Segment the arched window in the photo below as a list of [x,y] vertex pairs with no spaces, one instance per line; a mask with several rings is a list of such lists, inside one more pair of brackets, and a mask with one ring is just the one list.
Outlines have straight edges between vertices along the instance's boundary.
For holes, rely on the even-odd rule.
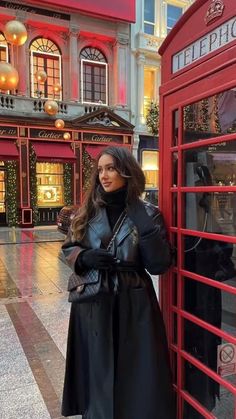
[[[58,47],[54,42],[49,39],[43,38],[37,38],[31,43],[30,50],[30,62],[31,66],[30,70],[31,76],[31,96],[35,97],[54,98],[60,100],[62,99],[62,91],[55,93],[53,89],[53,85],[57,84],[61,85],[62,81],[61,70],[61,53]],[[45,82],[41,83],[37,82],[35,75],[39,70],[44,70],[47,74],[47,78]]]
[[0,61],[3,62],[9,62],[9,51],[7,42],[3,34],[3,33],[0,32]]
[[107,61],[105,57],[100,50],[91,47],[87,47],[82,50],[80,54],[81,68],[81,101],[84,103],[92,103],[108,105],[108,68]]

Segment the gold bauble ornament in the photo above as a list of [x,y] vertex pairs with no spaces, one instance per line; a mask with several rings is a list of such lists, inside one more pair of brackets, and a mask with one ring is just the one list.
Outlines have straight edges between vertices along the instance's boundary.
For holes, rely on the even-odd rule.
[[70,140],[71,138],[71,136],[69,132],[65,132],[63,135],[64,140]]
[[47,73],[43,70],[39,70],[35,73],[35,76],[36,80],[40,83],[44,83],[46,81],[47,77]]
[[52,100],[47,100],[44,105],[44,109],[47,114],[51,115],[55,115],[58,111],[58,105],[56,101]]
[[18,46],[22,45],[26,42],[27,38],[27,31],[25,26],[22,22],[15,20],[13,20],[6,23],[4,30],[4,34],[7,41],[12,44]]
[[19,76],[17,71],[11,64],[3,62],[1,62],[0,65],[0,89],[3,90],[11,90],[16,89],[17,86],[19,81]]
[[53,84],[53,89],[54,93],[58,93],[62,90],[62,86],[58,83],[57,82],[54,86]]
[[55,127],[58,129],[63,129],[65,125],[65,124],[64,120],[60,119],[57,119],[55,122]]

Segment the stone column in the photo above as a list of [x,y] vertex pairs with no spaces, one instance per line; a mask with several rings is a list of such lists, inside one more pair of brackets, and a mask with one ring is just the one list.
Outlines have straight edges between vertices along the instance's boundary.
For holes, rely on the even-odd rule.
[[157,65],[155,70],[154,73],[154,97],[153,99],[157,102],[159,103],[159,88],[161,83],[160,76],[161,72],[160,74],[160,66]]
[[114,46],[114,105],[119,107],[123,107],[127,106],[128,100],[127,96],[129,79],[128,68],[128,54],[129,36],[126,34],[118,34],[116,42]]
[[133,144],[132,153],[133,155],[136,159],[138,162],[138,155],[139,139],[139,135],[135,133],[133,137]]
[[161,17],[161,31],[160,35],[161,37],[165,37],[167,34],[167,2],[165,1],[163,1],[161,6],[162,10]]
[[69,45],[69,65],[70,87],[70,95],[69,99],[72,101],[78,101],[79,99],[79,72],[78,51],[78,38],[79,32],[78,27],[74,26],[70,26]]
[[[19,75],[19,81],[17,89],[19,95],[23,96],[27,96],[28,95],[29,75],[29,56],[28,52],[29,44],[28,38],[25,43],[23,45],[19,46],[15,46],[12,48],[12,52],[14,57],[14,64],[12,59],[12,64],[17,68]],[[16,16],[17,20],[18,20],[26,26],[27,32],[29,34],[30,29],[26,23],[26,14],[22,12],[18,12]]]
[[136,129],[140,130],[144,130],[143,129],[145,125],[144,110],[144,70],[145,58],[144,54],[138,54],[137,59],[137,114]]
[[27,96],[28,94],[28,79],[29,75],[28,71],[29,65],[29,54],[27,54],[28,43],[26,42],[24,45],[16,47],[17,51],[17,68],[19,75],[19,81],[17,91],[18,89],[18,94],[22,96]]

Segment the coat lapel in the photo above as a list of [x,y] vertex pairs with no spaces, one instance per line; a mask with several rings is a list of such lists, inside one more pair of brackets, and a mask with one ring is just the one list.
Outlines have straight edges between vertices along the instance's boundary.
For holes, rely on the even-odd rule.
[[131,220],[127,217],[126,217],[124,222],[119,231],[116,238],[116,242],[117,246],[129,235],[133,228],[133,224]]
[[96,215],[89,221],[89,225],[100,239],[105,248],[107,247],[112,236],[112,232],[109,223],[106,211],[104,207],[101,207]]

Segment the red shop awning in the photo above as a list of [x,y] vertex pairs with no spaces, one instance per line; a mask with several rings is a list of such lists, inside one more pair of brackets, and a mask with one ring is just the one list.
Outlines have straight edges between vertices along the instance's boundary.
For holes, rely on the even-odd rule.
[[0,140],[0,160],[15,160],[19,158],[19,155],[17,147],[15,143],[15,142],[8,140]]
[[107,145],[101,146],[103,145],[89,145],[85,147],[86,152],[90,155],[92,159],[96,159],[99,154],[103,149],[107,147]]
[[33,142],[32,145],[36,155],[38,161],[54,161],[56,162],[61,161],[65,163],[68,162],[75,162],[76,158],[71,148],[70,144],[60,143],[52,143],[37,141],[39,142]]

